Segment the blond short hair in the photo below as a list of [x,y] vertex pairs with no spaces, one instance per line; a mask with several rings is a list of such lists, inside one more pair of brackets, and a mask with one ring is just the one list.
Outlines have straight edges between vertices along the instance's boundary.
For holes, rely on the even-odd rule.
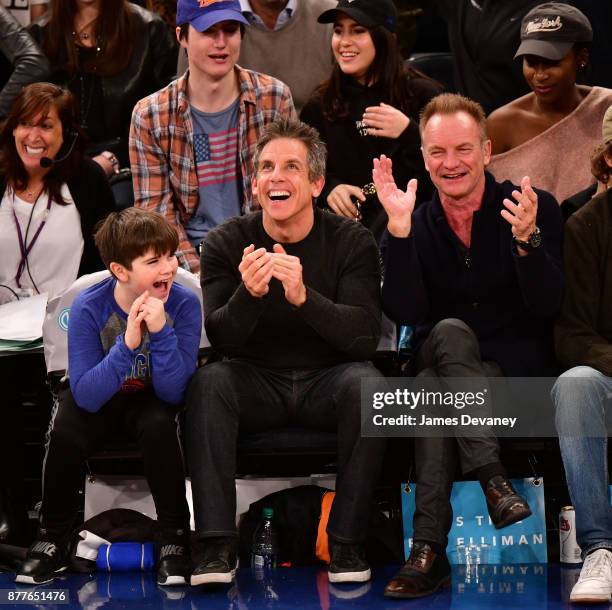
[[488,140],[488,135],[486,125],[486,115],[481,105],[477,102],[460,94],[448,93],[443,93],[430,100],[421,113],[419,125],[420,132],[422,140],[424,130],[430,119],[435,115],[452,115],[460,112],[464,112],[472,117],[478,125],[481,133],[481,142]]

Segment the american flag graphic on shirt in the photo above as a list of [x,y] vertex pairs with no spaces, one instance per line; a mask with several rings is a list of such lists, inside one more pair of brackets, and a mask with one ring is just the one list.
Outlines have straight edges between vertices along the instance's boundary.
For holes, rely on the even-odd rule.
[[238,133],[237,127],[229,130],[210,134],[196,134],[194,138],[195,158],[199,187],[205,187],[226,182],[231,182],[236,180]]

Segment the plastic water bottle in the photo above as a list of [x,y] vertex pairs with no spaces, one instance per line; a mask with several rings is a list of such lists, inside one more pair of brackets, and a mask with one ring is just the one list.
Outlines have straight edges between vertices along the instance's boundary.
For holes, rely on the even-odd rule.
[[251,561],[251,566],[257,570],[266,570],[276,567],[278,551],[278,536],[273,524],[272,520],[274,512],[272,508],[264,508],[262,512],[262,518],[254,534],[252,546]]

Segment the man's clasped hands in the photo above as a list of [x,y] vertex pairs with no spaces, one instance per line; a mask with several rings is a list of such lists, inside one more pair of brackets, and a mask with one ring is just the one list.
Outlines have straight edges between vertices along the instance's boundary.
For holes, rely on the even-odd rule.
[[301,261],[298,257],[287,254],[283,247],[279,243],[273,245],[273,251],[269,252],[264,248],[255,249],[255,245],[251,244],[244,249],[242,260],[239,267],[243,283],[250,294],[255,297],[260,298],[266,295],[269,291],[269,283],[273,277],[282,283],[287,301],[295,307],[300,307],[306,300],[306,288],[303,281]]

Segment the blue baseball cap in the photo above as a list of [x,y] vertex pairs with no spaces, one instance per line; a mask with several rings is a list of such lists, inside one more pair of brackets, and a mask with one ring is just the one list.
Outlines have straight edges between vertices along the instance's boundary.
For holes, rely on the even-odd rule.
[[178,27],[189,22],[197,31],[203,32],[220,22],[225,21],[236,21],[248,25],[248,22],[242,13],[239,0],[178,0],[176,22]]

